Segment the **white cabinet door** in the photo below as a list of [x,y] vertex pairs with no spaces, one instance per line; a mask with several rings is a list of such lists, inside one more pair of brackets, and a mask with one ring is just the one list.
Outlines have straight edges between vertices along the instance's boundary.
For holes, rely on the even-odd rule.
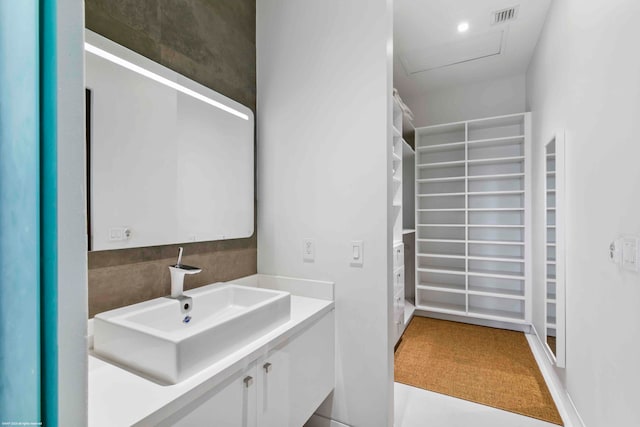
[[258,360],[258,427],[299,427],[303,425],[333,389],[335,373],[334,367],[335,353],[334,311],[331,311],[307,330],[269,352],[268,356]]
[[289,427],[301,427],[316,410],[334,388],[335,384],[335,314],[333,310],[303,333],[292,340],[286,348],[289,359],[289,388],[290,392],[289,405]]
[[258,360],[257,414],[257,422],[259,427],[284,427],[288,425],[290,398],[291,391],[290,386],[289,355],[286,345],[271,351],[268,356]]
[[177,412],[160,424],[162,426],[193,427],[209,426],[214,427],[257,427],[256,420],[257,373],[255,363],[247,369],[233,376]]

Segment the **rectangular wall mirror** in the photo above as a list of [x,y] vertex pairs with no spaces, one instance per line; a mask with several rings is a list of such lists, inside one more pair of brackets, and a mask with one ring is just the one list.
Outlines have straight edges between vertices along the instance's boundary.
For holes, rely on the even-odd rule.
[[87,144],[89,243],[90,250],[104,250],[250,237],[254,230],[254,116],[250,109],[165,67],[88,30],[85,34],[85,55],[87,98]]
[[564,228],[564,213],[565,187],[564,183],[565,145],[564,133],[558,133],[545,147],[545,168],[546,172],[545,183],[545,258],[545,285],[546,289],[545,308],[545,328],[547,351],[552,361],[559,367],[565,367],[565,290],[564,257],[565,251]]

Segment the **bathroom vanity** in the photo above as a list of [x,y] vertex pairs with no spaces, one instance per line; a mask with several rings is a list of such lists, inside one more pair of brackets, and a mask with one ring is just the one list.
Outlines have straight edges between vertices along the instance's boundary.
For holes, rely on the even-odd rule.
[[[287,322],[255,338],[175,384],[160,380],[158,375],[153,376],[91,353],[89,363],[89,426],[159,425],[164,426],[192,426],[197,425],[263,427],[302,426],[334,388],[335,350],[333,283],[262,275],[254,275],[225,284],[214,284],[199,288],[198,292],[210,293],[233,285],[274,290],[290,294],[290,317]],[[152,355],[154,349],[147,349],[147,354]],[[194,307],[199,300],[194,296]],[[134,306],[124,308],[131,311]]]

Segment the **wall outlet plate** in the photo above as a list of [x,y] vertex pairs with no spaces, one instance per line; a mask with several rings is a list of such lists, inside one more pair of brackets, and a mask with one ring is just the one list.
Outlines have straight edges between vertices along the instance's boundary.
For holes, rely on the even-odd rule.
[[315,241],[312,239],[303,239],[303,261],[308,262],[314,262],[315,260]]
[[617,265],[621,264],[621,252],[622,244],[620,239],[619,239],[612,241],[609,246],[609,261]]
[[636,237],[628,236],[621,239],[622,243],[622,257],[621,255],[623,269],[637,272],[639,271],[638,264],[638,247],[639,239]]

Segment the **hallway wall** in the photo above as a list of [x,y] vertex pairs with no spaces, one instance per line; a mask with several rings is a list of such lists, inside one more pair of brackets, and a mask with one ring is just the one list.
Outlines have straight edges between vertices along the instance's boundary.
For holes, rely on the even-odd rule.
[[[640,171],[637,160],[640,156],[637,121],[640,116],[640,56],[637,51],[640,29],[636,22],[640,14],[640,3],[635,0],[554,0],[546,24],[527,75],[527,106],[533,113],[534,173],[534,279],[539,291],[535,297],[539,302],[543,297],[543,263],[544,217],[543,206],[544,146],[558,130],[566,130],[567,177],[567,285],[566,310],[567,352],[566,369],[557,370],[587,427],[620,427],[640,425],[640,412],[637,408],[640,361],[640,275],[620,269],[608,261],[609,242],[623,235],[640,235]],[[543,331],[541,313],[536,312],[536,329]]]
[[[389,227],[391,154],[391,64],[392,4],[391,0],[334,0],[307,2],[296,0],[261,0],[257,4],[258,176],[258,273],[335,281],[336,351],[336,389],[317,412],[323,416],[352,426],[389,427],[393,424],[393,346],[390,342],[392,301],[391,232]],[[351,240],[363,240],[363,266],[351,266]],[[315,243],[315,262],[305,262],[302,255],[303,239],[313,239]]]

